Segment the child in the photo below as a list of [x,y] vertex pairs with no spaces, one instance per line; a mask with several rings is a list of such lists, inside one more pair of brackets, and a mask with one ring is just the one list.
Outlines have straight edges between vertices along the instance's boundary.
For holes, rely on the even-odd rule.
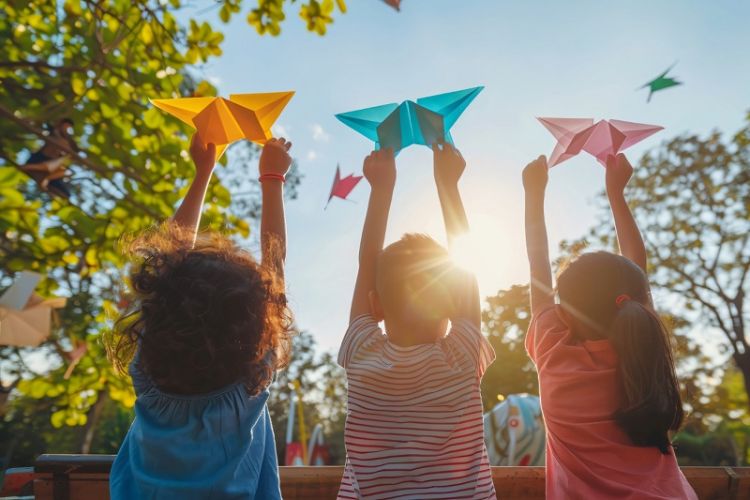
[[288,152],[291,144],[283,139],[271,139],[263,148],[259,165],[262,194],[261,243],[263,260],[259,263],[224,236],[214,233],[196,236],[205,195],[215,162],[215,145],[204,146],[195,136],[190,148],[197,172],[186,196],[168,228],[141,237],[132,247],[141,260],[133,266],[131,280],[135,295],[135,309],[119,320],[107,351],[121,371],[128,363],[137,398],[133,423],[111,468],[110,489],[112,499],[178,498],[183,499],[222,498],[281,498],[276,449],[267,403],[273,373],[286,363],[291,320],[284,293],[285,226],[283,200],[283,181],[292,161]]
[[[66,171],[65,162],[69,154],[50,141],[46,141],[42,149],[33,153],[21,169],[38,182],[41,188],[51,194],[69,199],[71,193],[65,180]],[[69,118],[62,118],[50,131],[50,137],[65,142],[73,151],[77,151],[78,147],[72,137],[73,131],[73,121]]]
[[652,306],[646,274],[646,249],[623,194],[633,169],[622,153],[607,160],[606,188],[613,214],[621,256],[605,252],[584,254],[572,262],[556,279],[560,305],[554,303],[543,206],[548,173],[546,159],[542,156],[528,165],[522,174],[526,196],[526,237],[530,269],[532,321],[526,337],[526,348],[538,371],[542,409],[547,429],[546,492],[549,499],[584,498],[607,499],[697,499],[678,466],[668,433],[678,429],[684,417],[667,331]]
[[[475,278],[450,265],[448,252],[428,236],[409,234],[382,250],[396,175],[393,150],[386,149],[374,152],[364,160],[364,175],[372,187],[359,253],[359,267],[352,303],[349,328],[342,342],[337,362],[346,369],[348,384],[348,413],[345,432],[347,460],[338,498],[495,499],[495,494],[487,453],[483,440],[482,407],[479,386],[484,371],[494,359],[494,351],[480,331],[480,305]],[[450,145],[434,145],[434,173],[449,241],[469,230],[457,184],[465,166],[464,158]],[[384,319],[386,334],[377,325]],[[446,335],[448,319],[452,324],[451,332]]]

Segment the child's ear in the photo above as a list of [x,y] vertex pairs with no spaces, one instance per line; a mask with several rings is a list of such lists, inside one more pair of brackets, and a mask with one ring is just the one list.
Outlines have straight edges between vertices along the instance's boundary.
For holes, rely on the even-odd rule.
[[376,290],[371,290],[369,293],[370,311],[372,318],[378,322],[384,320],[384,315],[382,305]]

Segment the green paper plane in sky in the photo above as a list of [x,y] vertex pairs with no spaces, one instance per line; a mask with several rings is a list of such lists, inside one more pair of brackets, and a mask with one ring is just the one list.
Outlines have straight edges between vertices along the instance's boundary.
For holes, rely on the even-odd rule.
[[653,93],[665,89],[682,84],[683,83],[671,77],[667,77],[668,74],[676,64],[676,62],[665,71],[654,79],[642,86],[638,88],[638,90],[649,87],[649,94],[646,102],[650,102]]

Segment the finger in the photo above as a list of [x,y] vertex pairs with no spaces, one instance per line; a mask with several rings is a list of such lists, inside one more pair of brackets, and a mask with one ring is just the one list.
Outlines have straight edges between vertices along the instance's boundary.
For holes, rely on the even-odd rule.
[[437,141],[436,141],[432,143],[431,147],[434,153],[437,154],[439,151],[439,145]]
[[386,157],[390,158],[394,156],[394,151],[393,147],[389,147],[384,150],[385,152]]
[[282,137],[278,138],[278,140],[279,144],[283,146],[286,142],[286,139]]
[[292,146],[292,142],[290,141],[284,144],[285,151],[287,151],[288,152]]

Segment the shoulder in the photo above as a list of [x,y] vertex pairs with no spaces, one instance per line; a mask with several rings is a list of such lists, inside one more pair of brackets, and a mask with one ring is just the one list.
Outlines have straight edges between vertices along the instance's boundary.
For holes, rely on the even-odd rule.
[[385,341],[385,336],[377,321],[370,314],[365,314],[356,317],[352,320],[342,341],[338,356],[338,361],[339,365],[346,369],[353,356],[359,351],[375,341],[381,340]]
[[559,305],[552,305],[543,309],[533,316],[526,335],[525,344],[527,350],[532,360],[536,363],[537,358],[548,352],[549,350],[569,336],[570,332],[570,328],[564,320]]
[[478,326],[474,321],[467,319],[453,321],[450,332],[441,342],[442,346],[447,349],[459,354],[459,359],[463,359],[466,367],[472,370],[476,370],[478,377],[481,378],[489,365],[495,360],[495,353],[493,348]]

